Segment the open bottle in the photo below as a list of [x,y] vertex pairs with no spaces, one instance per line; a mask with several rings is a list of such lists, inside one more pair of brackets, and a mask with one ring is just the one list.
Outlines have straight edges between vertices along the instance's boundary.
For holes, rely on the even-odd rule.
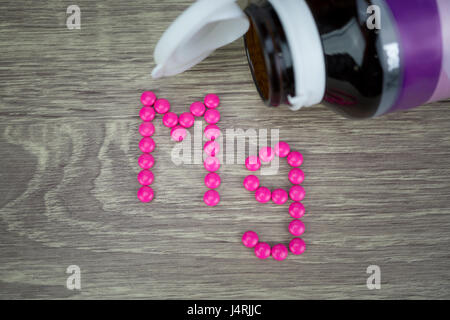
[[243,11],[234,0],[198,0],[177,19],[164,34],[156,47],[154,57],[157,65],[151,74],[154,78],[172,76],[185,71],[203,60],[215,50],[244,36],[248,61],[256,87],[261,97],[268,106],[289,105],[291,109],[296,110],[322,103],[349,117],[356,118],[369,118],[398,110],[408,109],[431,102],[450,98],[450,0],[410,0],[406,7],[396,0],[267,0],[251,2]]

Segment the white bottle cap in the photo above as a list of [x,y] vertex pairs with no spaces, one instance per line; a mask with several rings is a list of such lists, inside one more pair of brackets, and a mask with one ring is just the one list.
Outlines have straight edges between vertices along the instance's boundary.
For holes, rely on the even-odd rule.
[[152,78],[159,78],[179,74],[189,69],[203,60],[215,50],[234,41],[244,35],[247,31],[249,27],[249,23],[248,19],[239,6],[235,2],[237,0],[197,0],[192,6],[179,16],[165,32],[155,48],[154,54],[154,58],[157,65],[152,72]]

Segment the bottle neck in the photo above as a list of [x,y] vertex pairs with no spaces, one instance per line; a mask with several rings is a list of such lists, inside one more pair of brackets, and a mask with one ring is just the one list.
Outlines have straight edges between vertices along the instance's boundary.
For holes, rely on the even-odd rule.
[[263,1],[256,3],[252,3],[244,10],[250,21],[250,27],[244,38],[247,56],[252,75],[260,95],[264,101],[269,106],[276,106],[289,103],[288,98],[290,96],[295,95],[295,83],[293,66],[291,52],[282,25],[274,8],[269,1]]
[[250,28],[245,37],[245,42],[248,59],[253,77],[259,92],[266,104],[270,106],[277,106],[281,104],[289,104],[294,111],[306,106],[310,106],[320,103],[324,96],[326,83],[325,60],[321,40],[317,26],[308,4],[303,0],[264,0],[250,5],[245,11],[250,21]]

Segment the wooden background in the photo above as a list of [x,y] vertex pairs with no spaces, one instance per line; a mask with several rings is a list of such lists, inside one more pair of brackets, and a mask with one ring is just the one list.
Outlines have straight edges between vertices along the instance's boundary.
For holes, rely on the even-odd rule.
[[[450,100],[368,121],[349,121],[321,106],[293,113],[285,108],[273,109],[265,108],[256,93],[246,61],[242,39],[220,50],[190,71],[176,77],[155,81],[150,78],[155,45],[164,30],[191,2],[182,0],[76,1],[82,10],[81,30],[68,30],[65,25],[67,7],[72,1],[42,1],[2,0],[0,7],[0,298],[152,298],[336,299],[341,298],[450,298],[450,214]],[[285,262],[259,261],[239,242],[243,232],[251,228],[272,244],[289,242],[287,206],[260,205],[240,186],[246,172],[241,164],[222,166],[221,205],[211,209],[202,204],[204,171],[200,165],[175,166],[169,159],[173,145],[159,119],[156,123],[155,201],[149,205],[137,202],[139,95],[146,88],[171,101],[176,112],[184,112],[190,103],[210,92],[218,93],[222,99],[222,128],[280,129],[281,138],[304,153],[307,197],[306,234],[307,252],[301,257],[290,256]],[[81,291],[66,289],[66,268],[73,263],[81,268]],[[382,276],[382,290],[367,290],[368,265],[380,265]],[[280,175],[262,178],[268,187],[288,187],[287,166],[283,161]]]

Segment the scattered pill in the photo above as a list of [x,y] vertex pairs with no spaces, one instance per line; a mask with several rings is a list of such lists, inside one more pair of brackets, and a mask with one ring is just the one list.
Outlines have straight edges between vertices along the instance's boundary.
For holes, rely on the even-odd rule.
[[248,175],[244,180],[243,185],[244,183],[244,188],[249,191],[254,191],[258,189],[260,185],[260,183],[259,178],[253,175]]
[[154,175],[152,171],[148,170],[142,170],[138,175],[138,180],[140,184],[144,186],[148,186],[152,184],[154,180]]
[[155,111],[153,107],[150,107],[144,106],[140,111],[139,113],[140,117],[143,121],[152,121],[155,117]]
[[281,261],[286,259],[288,255],[288,250],[285,245],[281,244],[278,244],[272,247],[272,255],[273,259],[278,260],[276,261]]
[[154,192],[152,188],[147,186],[144,186],[140,188],[137,195],[139,200],[142,202],[146,203],[151,202],[154,198]]
[[211,172],[206,175],[204,180],[206,187],[211,189],[215,189],[219,187],[221,183],[221,179],[219,175],[217,173]]
[[152,122],[142,122],[139,128],[139,133],[144,137],[149,137],[153,135],[155,131],[155,128]]
[[252,231],[248,231],[244,233],[242,237],[242,242],[246,248],[252,248],[254,247],[258,244],[259,240],[259,238],[256,232]]
[[175,127],[178,123],[178,115],[172,112],[168,112],[164,114],[162,121],[164,126],[171,128]]
[[260,259],[267,259],[271,254],[271,246],[264,242],[259,242],[254,248],[255,255]]
[[302,165],[303,161],[303,156],[300,152],[296,151],[291,151],[287,157],[288,164],[293,167],[298,167]]
[[218,96],[214,94],[209,94],[205,96],[204,101],[205,104],[208,108],[213,109],[214,109],[218,107],[220,103],[220,100]]
[[216,141],[207,141],[205,144],[204,149],[205,153],[209,156],[215,156],[219,153],[220,149],[220,144]]
[[205,159],[204,164],[205,169],[210,172],[214,172],[220,169],[220,160],[216,157],[214,157],[210,156]]
[[291,216],[292,217],[298,219],[303,217],[305,213],[305,208],[303,204],[299,202],[294,202],[290,204],[289,209],[289,213]]
[[169,111],[171,106],[169,101],[165,99],[159,99],[155,101],[154,107],[156,112],[160,114],[164,114],[168,112]]
[[190,107],[190,111],[194,116],[199,117],[203,116],[206,110],[206,109],[205,105],[201,102],[193,102]]
[[141,102],[143,105],[148,107],[153,105],[155,103],[156,99],[156,95],[151,91],[146,91],[142,93],[141,98]]
[[262,203],[266,203],[270,201],[271,197],[271,192],[268,188],[264,187],[260,187],[256,190],[255,194],[255,198],[258,202]]
[[245,164],[246,168],[250,171],[255,171],[259,170],[261,166],[261,162],[259,158],[256,156],[250,156],[245,160]]
[[211,206],[216,206],[220,201],[220,197],[219,193],[215,190],[209,190],[205,192],[204,197],[204,201],[206,205]]
[[180,126],[176,126],[172,128],[171,133],[172,140],[179,142],[183,141],[186,138],[187,134],[187,130],[184,128]]
[[275,155],[274,149],[270,147],[264,147],[260,149],[259,153],[259,157],[261,161],[261,162],[268,163],[269,163],[274,159]]
[[205,112],[204,117],[205,121],[209,124],[215,124],[219,122],[221,117],[220,118],[220,113],[218,110],[214,109],[209,109]]
[[189,128],[193,126],[195,121],[195,119],[193,115],[189,112],[185,112],[180,115],[179,120],[180,125],[185,128]]
[[272,192],[272,200],[275,204],[282,205],[287,202],[287,201],[289,197],[287,192],[283,189],[277,189]]
[[289,231],[292,235],[297,236],[301,236],[305,231],[305,227],[304,223],[300,220],[293,220],[289,225]]
[[156,146],[155,142],[154,141],[151,137],[143,137],[139,143],[139,146],[140,150],[144,153],[149,153],[153,152]]
[[292,184],[294,184],[298,185],[303,183],[304,179],[305,178],[304,173],[301,169],[297,168],[292,168],[294,169],[291,169],[288,176],[289,180]]
[[280,157],[287,157],[290,152],[290,147],[288,143],[284,142],[281,142],[277,143],[274,149],[276,155]]
[[305,191],[303,187],[301,186],[296,185],[292,186],[289,192],[289,194],[290,198],[294,201],[301,201],[304,199],[305,195]]
[[299,255],[303,254],[306,248],[305,243],[302,238],[295,238],[290,241],[289,246],[290,251],[295,255]]

